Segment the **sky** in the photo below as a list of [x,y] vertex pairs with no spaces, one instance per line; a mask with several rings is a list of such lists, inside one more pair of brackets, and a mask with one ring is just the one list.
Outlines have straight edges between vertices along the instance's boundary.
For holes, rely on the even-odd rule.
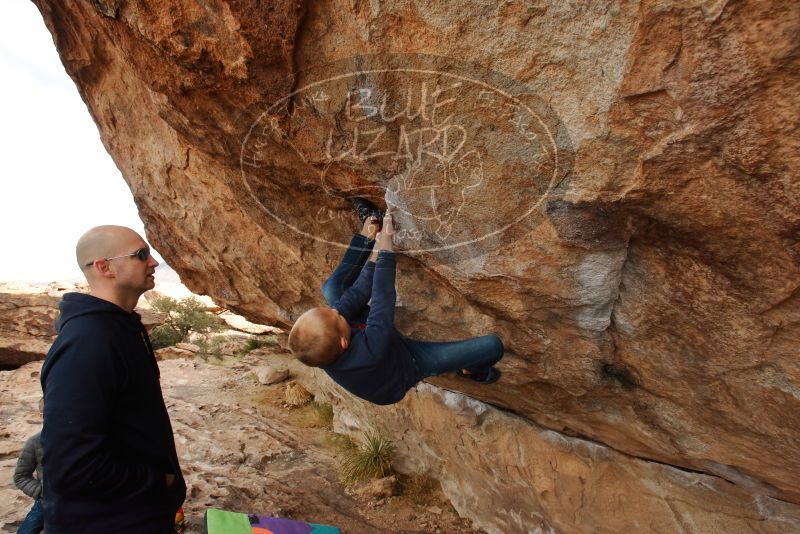
[[101,142],[98,131],[73,82],[64,69],[50,35],[36,7],[28,0],[2,0],[0,8],[0,192],[0,236],[4,252],[0,256],[0,282],[12,280],[39,283],[83,278],[75,262],[74,247],[79,237],[88,229],[99,224],[116,224],[130,227],[144,236],[144,230],[130,190]]

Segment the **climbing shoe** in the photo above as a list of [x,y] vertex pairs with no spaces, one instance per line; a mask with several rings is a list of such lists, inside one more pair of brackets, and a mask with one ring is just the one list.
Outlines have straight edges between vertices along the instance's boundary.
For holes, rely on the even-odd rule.
[[384,211],[381,210],[374,204],[362,197],[353,197],[350,199],[353,207],[362,225],[366,219],[371,216],[375,216],[378,220],[378,225],[381,227],[384,215]]
[[485,384],[490,384],[495,382],[501,377],[501,372],[494,367],[491,367],[486,370],[478,372],[466,372],[462,369],[457,371],[457,375],[477,382]]

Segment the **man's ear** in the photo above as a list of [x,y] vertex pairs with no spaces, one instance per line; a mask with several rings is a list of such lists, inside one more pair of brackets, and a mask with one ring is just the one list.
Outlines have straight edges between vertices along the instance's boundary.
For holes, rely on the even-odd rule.
[[93,268],[96,269],[100,276],[110,278],[116,277],[114,273],[110,268],[110,263],[104,260],[99,260],[94,263]]
[[340,344],[342,348],[343,351],[346,350],[349,345],[349,339],[347,339],[344,337],[340,337]]

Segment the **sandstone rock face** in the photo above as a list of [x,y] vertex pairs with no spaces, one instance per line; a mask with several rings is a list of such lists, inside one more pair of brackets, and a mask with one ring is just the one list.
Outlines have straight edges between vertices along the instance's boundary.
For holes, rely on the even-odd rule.
[[253,335],[274,335],[282,332],[282,330],[276,327],[256,324],[246,320],[244,317],[234,314],[228,311],[224,311],[218,315],[231,329]]
[[784,501],[752,493],[746,488],[712,476],[630,456],[593,441],[569,436],[546,429],[459,393],[444,390],[428,384],[418,385],[400,404],[379,409],[345,393],[319,372],[312,372],[299,366],[294,370],[316,389],[317,399],[333,403],[335,430],[358,437],[366,430],[378,430],[397,444],[395,469],[405,473],[424,473],[438,478],[456,510],[492,534],[533,532],[606,533],[629,532],[749,532],[780,533],[800,530],[800,508]]
[[190,350],[179,348],[176,346],[170,346],[155,351],[155,356],[157,360],[188,359],[194,358],[197,353]]
[[[602,464],[587,461],[583,481],[616,464],[644,487],[663,475],[660,467],[629,471],[629,458],[644,458],[702,473],[702,483],[735,484],[732,493],[702,495],[706,501],[733,503],[772,497],[800,505],[800,369],[796,357],[800,334],[800,185],[793,172],[800,158],[797,111],[800,100],[800,7],[788,2],[543,2],[531,7],[477,0],[456,6],[436,2],[277,3],[265,8],[254,2],[37,2],[63,60],[96,121],[105,145],[128,181],[152,242],[190,287],[256,322],[289,324],[303,309],[322,302],[318,289],[337,260],[354,226],[346,198],[359,193],[396,206],[399,226],[398,327],[408,335],[440,340],[497,331],[508,346],[500,384],[486,388],[445,377],[432,382],[512,411],[531,422],[531,437],[550,432],[582,437],[614,449]],[[498,514],[512,517],[516,495],[541,503],[552,497],[580,500],[579,484],[548,496],[522,485],[494,503]],[[667,504],[685,490],[671,483],[644,495]],[[564,524],[567,506],[540,518],[555,529]],[[419,441],[436,439],[418,419]],[[480,475],[494,482],[487,458]],[[534,455],[528,469],[542,467]]]
[[200,346],[190,343],[181,342],[175,344],[175,348],[184,350],[189,351],[193,353],[198,353],[202,350]]
[[11,367],[19,366],[32,361],[43,359],[55,338],[55,321],[58,315],[57,305],[60,298],[47,295],[40,295],[0,293],[0,365]]
[[[58,305],[63,294],[68,291],[87,291],[87,286],[80,284],[60,284],[36,285],[5,283],[0,285],[0,367],[17,367],[29,362],[44,359],[56,336],[55,324],[59,314]],[[161,314],[148,310],[136,309],[142,316],[143,323],[149,329],[163,322]]]

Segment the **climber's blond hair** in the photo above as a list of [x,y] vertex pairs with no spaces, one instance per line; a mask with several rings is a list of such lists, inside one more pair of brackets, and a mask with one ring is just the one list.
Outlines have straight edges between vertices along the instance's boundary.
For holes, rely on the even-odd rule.
[[312,308],[300,316],[291,329],[288,340],[289,349],[296,358],[304,364],[313,367],[322,367],[334,363],[343,351],[341,346],[339,333],[335,326],[324,313],[325,308]]

